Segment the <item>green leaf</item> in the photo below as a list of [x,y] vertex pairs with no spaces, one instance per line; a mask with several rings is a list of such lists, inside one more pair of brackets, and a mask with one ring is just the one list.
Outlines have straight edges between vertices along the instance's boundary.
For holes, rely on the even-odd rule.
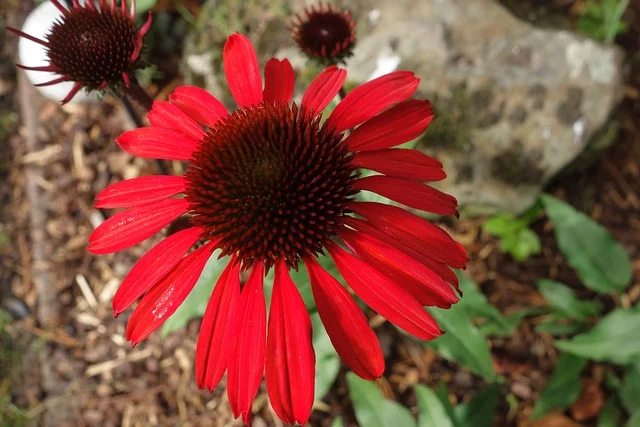
[[226,257],[218,260],[218,254],[213,254],[207,262],[199,279],[189,295],[173,314],[166,321],[162,326],[161,331],[162,336],[165,337],[171,333],[179,329],[184,328],[191,319],[203,316],[205,310],[213,289],[220,275],[230,260]]
[[537,325],[534,330],[538,333],[547,333],[553,336],[571,336],[583,330],[586,324],[585,322],[576,321],[562,317],[560,318],[555,316]]
[[449,399],[449,392],[446,384],[441,382],[435,392],[449,418],[451,419],[455,427],[466,427],[461,425],[458,421],[456,417],[454,408],[451,403]]
[[418,427],[432,427],[436,426],[441,427],[454,427],[454,423],[451,419],[442,403],[434,391],[425,386],[417,384],[415,388],[417,399],[417,403],[419,411],[418,416]]
[[537,282],[538,289],[552,309],[556,312],[564,317],[580,320],[584,320],[591,316],[599,314],[602,309],[602,305],[600,301],[583,301],[578,299],[572,289],[560,282],[546,279],[542,279]]
[[507,316],[505,316],[494,306],[490,303],[482,292],[469,277],[457,271],[456,273],[459,279],[459,285],[464,295],[456,305],[463,308],[474,319],[482,319],[483,321],[479,328],[484,336],[508,336],[513,334],[517,328],[520,321],[527,313],[523,310],[517,312]]
[[569,340],[555,341],[556,347],[562,351],[593,360],[604,361],[622,365],[633,363],[640,355],[640,339],[638,339],[638,331],[640,331],[640,312],[632,310],[616,309],[603,318],[597,325],[588,332],[576,336]]
[[622,245],[614,240],[607,230],[587,216],[579,212],[569,205],[549,195],[542,195],[541,199],[548,215],[554,223],[554,230],[558,244],[568,263],[575,269],[585,286],[597,292],[603,293],[620,292],[624,290],[630,282],[632,277],[632,268],[628,254]]
[[315,312],[316,310],[315,303],[308,275],[305,268],[304,263],[300,262],[297,270],[290,270],[290,275],[292,280],[298,289],[303,300],[305,305],[310,313]]
[[494,414],[499,401],[498,384],[493,384],[481,390],[470,402],[458,405],[455,409],[456,418],[461,426],[468,427],[490,427],[494,425]]
[[512,234],[521,226],[516,218],[512,214],[502,213],[494,216],[488,219],[483,223],[482,227],[483,231],[491,235],[499,237],[503,237],[507,235]]
[[633,413],[625,425],[625,427],[640,427],[640,411]]
[[523,261],[533,254],[539,253],[541,249],[539,237],[533,231],[528,228],[528,223],[536,216],[539,211],[539,206],[536,204],[526,213],[522,219],[517,218],[510,214],[499,214],[487,220],[483,225],[483,230],[487,233],[501,238],[500,247],[500,251],[504,253],[509,253],[516,261]]
[[620,410],[617,405],[614,398],[609,398],[606,402],[599,416],[598,420],[597,427],[620,427],[622,419],[622,415]]
[[313,330],[313,344],[316,356],[315,393],[315,399],[320,400],[325,396],[334,382],[338,374],[340,367],[340,359],[333,346],[329,338],[317,312],[311,315]]
[[546,385],[539,399],[535,404],[531,418],[539,418],[554,410],[563,409],[573,403],[580,395],[581,389],[580,374],[586,364],[587,360],[570,354],[562,354],[555,369],[553,374]]
[[524,228],[516,232],[514,243],[509,249],[508,251],[513,258],[517,261],[525,261],[532,255],[540,253],[541,249],[541,244],[538,235],[529,228]]
[[342,417],[338,416],[332,421],[330,427],[343,427],[343,421]]
[[467,367],[476,374],[480,375],[488,382],[492,382],[496,379],[493,369],[491,355],[487,341],[477,327],[473,325],[472,321],[464,307],[455,305],[451,309],[445,310],[430,307],[429,311],[446,333],[426,344],[444,357]]
[[136,14],[140,15],[147,12],[151,9],[156,6],[157,0],[136,0]]
[[619,394],[620,399],[625,409],[631,414],[633,414],[640,411],[640,363],[635,363],[628,368],[623,381]]
[[398,403],[385,398],[374,382],[368,381],[359,377],[351,371],[346,373],[346,379],[356,418],[360,426],[373,427],[386,427],[394,425],[406,427],[416,427],[416,422],[408,409]]

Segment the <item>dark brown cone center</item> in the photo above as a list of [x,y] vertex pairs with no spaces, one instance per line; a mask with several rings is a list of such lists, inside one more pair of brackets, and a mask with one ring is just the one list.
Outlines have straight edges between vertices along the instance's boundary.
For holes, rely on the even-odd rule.
[[101,11],[89,9],[84,7],[70,9],[68,13],[55,23],[47,37],[49,48],[48,56],[52,65],[59,69],[61,74],[70,77],[72,81],[82,82],[91,89],[99,86],[105,81],[110,84],[122,81],[122,72],[130,74],[133,66],[130,59],[134,51],[138,33],[132,21],[118,10],[114,12],[110,10]]
[[340,14],[332,12],[316,12],[311,14],[308,20],[301,24],[299,31],[299,43],[307,50],[321,56],[336,55],[336,51],[349,44],[352,40],[352,30],[348,21]]
[[325,243],[334,235],[344,213],[346,203],[354,193],[351,186],[355,173],[347,147],[341,143],[342,135],[329,125],[320,123],[320,117],[300,106],[266,102],[254,107],[238,110],[207,133],[186,174],[187,184],[186,196],[192,207],[192,223],[205,229],[210,240],[220,239],[219,245],[224,255],[236,254],[246,267],[261,259],[269,266],[283,259],[291,266],[296,266],[303,255],[320,253]]

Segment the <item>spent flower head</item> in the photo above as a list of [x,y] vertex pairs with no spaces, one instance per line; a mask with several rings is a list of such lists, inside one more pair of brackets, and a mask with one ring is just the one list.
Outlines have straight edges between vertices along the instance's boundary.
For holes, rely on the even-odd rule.
[[[239,107],[230,114],[220,101],[203,89],[184,85],[174,90],[168,102],[156,101],[148,115],[151,126],[123,133],[116,142],[132,156],[190,162],[182,176],[142,176],[113,184],[97,195],[97,208],[125,208],[102,223],[90,236],[88,251],[100,255],[124,250],[147,239],[182,216],[189,225],[161,241],[139,260],[123,281],[112,301],[116,316],[141,298],[128,323],[126,337],[136,345],[159,327],[187,297],[214,251],[228,260],[206,308],[196,348],[196,376],[198,387],[213,389],[226,371],[228,396],[234,415],[250,423],[252,403],[264,374],[272,406],[283,422],[306,424],[314,401],[315,359],[309,313],[288,271],[303,264],[308,273],[318,313],[337,352],[356,375],[373,380],[384,372],[384,357],[375,334],[350,292],[318,262],[319,255],[327,253],[350,288],[374,310],[405,331],[421,339],[430,340],[443,333],[423,306],[449,307],[458,301],[458,281],[451,268],[463,268],[468,260],[464,248],[438,226],[400,207],[355,199],[360,192],[374,192],[414,209],[446,215],[457,214],[457,200],[424,183],[446,178],[440,162],[416,150],[392,148],[421,136],[434,116],[427,100],[411,99],[420,81],[409,71],[398,71],[370,81],[351,91],[323,121],[321,114],[345,82],[347,71],[331,65],[309,85],[299,104],[292,102],[295,76],[289,60],[270,59],[266,64],[263,83],[256,53],[248,38],[238,34],[229,37],[222,52],[227,84]],[[265,273],[272,268],[275,274],[268,320],[263,288]],[[249,279],[241,285],[240,270],[247,270]],[[374,170],[379,174],[362,177],[359,170]]]
[[75,82],[74,86],[63,100],[62,104],[68,103],[84,86],[89,90],[118,89],[122,84],[129,86],[136,70],[141,67],[140,54],[143,44],[142,39],[151,24],[151,13],[140,29],[135,26],[135,0],[128,6],[125,0],[118,6],[114,0],[100,0],[98,7],[93,0],[87,0],[83,5],[77,0],[73,0],[71,8],[66,8],[57,0],[50,0],[63,14],[53,25],[44,39],[37,38],[14,28],[6,27],[13,33],[46,47],[48,60],[48,65],[32,67],[16,64],[19,68],[36,71],[51,72],[60,76],[37,86],[46,86],[68,81]]
[[294,40],[298,45],[309,57],[327,65],[344,63],[346,59],[352,55],[355,44],[356,36],[355,24],[350,11],[337,9],[328,4],[320,2],[318,6],[311,6],[295,16],[291,23],[290,31]]

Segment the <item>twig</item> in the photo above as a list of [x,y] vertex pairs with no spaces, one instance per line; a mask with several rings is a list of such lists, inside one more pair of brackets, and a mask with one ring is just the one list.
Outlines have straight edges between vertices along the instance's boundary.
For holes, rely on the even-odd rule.
[[[60,321],[60,310],[58,305],[57,296],[54,290],[53,276],[48,266],[47,260],[51,259],[52,254],[51,245],[47,243],[46,220],[46,206],[47,200],[45,194],[37,183],[43,179],[42,169],[40,165],[34,163],[30,163],[25,166],[26,172],[26,194],[29,204],[31,249],[32,253],[31,260],[31,274],[34,286],[38,297],[37,318],[41,326],[47,329],[57,327]],[[38,140],[37,135],[38,120],[37,115],[37,104],[33,88],[25,77],[23,72],[19,72],[18,77],[21,111],[25,134],[25,146],[28,152],[36,152],[43,149]]]

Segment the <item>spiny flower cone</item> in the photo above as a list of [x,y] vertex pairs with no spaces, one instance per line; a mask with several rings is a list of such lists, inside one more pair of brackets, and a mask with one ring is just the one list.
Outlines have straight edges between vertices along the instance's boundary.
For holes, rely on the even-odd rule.
[[[112,303],[116,316],[140,299],[128,323],[126,336],[134,345],[145,339],[173,314],[193,288],[208,259],[215,252],[229,260],[214,289],[204,315],[196,349],[196,380],[200,388],[213,389],[227,372],[227,391],[233,414],[250,424],[252,403],[264,372],[268,394],[275,412],[287,424],[306,424],[313,404],[315,360],[310,317],[289,271],[304,265],[308,273],[318,313],[338,354],[358,376],[374,380],[384,372],[384,359],[377,337],[350,292],[317,261],[320,255],[327,252],[347,284],[372,309],[406,332],[427,341],[443,332],[423,306],[448,308],[458,300],[458,281],[451,268],[463,268],[468,261],[464,248],[436,225],[399,207],[355,199],[360,192],[373,192],[415,209],[445,215],[457,214],[457,200],[424,183],[446,178],[440,162],[418,151],[394,147],[421,136],[434,116],[427,100],[411,99],[420,81],[409,71],[398,71],[367,82],[350,92],[323,121],[321,115],[346,80],[346,70],[331,65],[309,85],[299,104],[292,102],[295,77],[289,60],[270,59],[265,66],[264,88],[256,53],[247,37],[237,34],[228,38],[223,52],[224,72],[238,108],[230,114],[221,102],[200,87],[178,86],[166,102],[156,101],[148,115],[151,126],[123,133],[116,142],[135,157],[189,161],[186,172],[180,176],[144,176],[113,184],[97,195],[97,208],[125,208],[101,224],[90,236],[88,251],[97,254],[115,253],[142,242],[181,217],[190,225],[166,237],[141,258],[120,285]],[[267,315],[263,285],[267,270],[275,270],[270,309]],[[239,273],[246,269],[250,277],[242,286]],[[362,170],[373,170],[379,174],[363,177]]]
[[72,6],[67,9],[57,0],[50,0],[63,14],[54,24],[44,39],[39,39],[14,28],[6,27],[13,33],[46,47],[49,65],[30,67],[18,64],[19,68],[36,71],[52,72],[60,76],[37,86],[46,86],[68,81],[76,82],[61,104],[67,103],[84,87],[90,90],[116,89],[122,84],[129,87],[134,72],[141,64],[139,58],[143,44],[142,39],[151,24],[151,13],[142,28],[137,29],[135,23],[135,0],[127,7],[127,0],[122,0],[121,5],[117,6],[115,0],[101,0],[98,7],[93,0],[88,0],[82,6],[78,0],[73,0]]
[[344,63],[346,59],[352,55],[355,44],[356,36],[355,24],[350,11],[337,9],[321,2],[318,6],[312,6],[304,10],[301,14],[297,14],[291,24],[290,31],[294,40],[298,45],[309,57],[327,65]]

